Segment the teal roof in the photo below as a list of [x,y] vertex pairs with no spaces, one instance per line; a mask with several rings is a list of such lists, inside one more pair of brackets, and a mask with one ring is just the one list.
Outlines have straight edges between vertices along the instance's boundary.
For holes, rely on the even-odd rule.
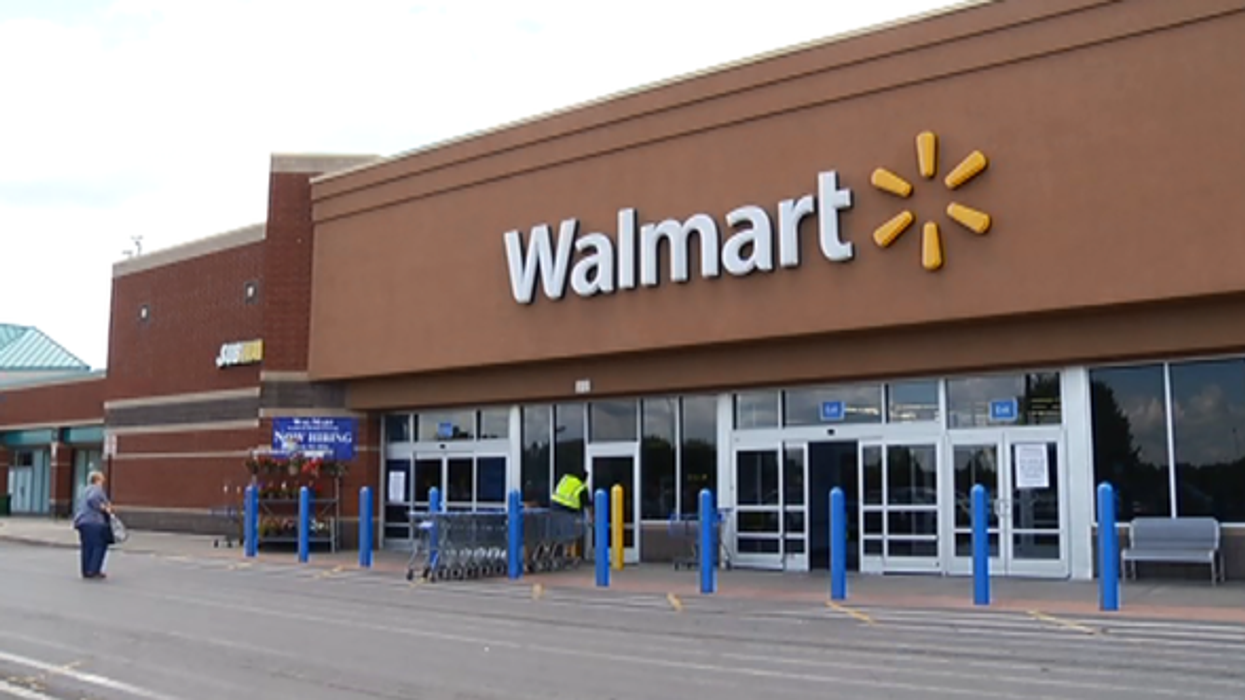
[[88,365],[34,327],[0,324],[0,371],[90,370]]

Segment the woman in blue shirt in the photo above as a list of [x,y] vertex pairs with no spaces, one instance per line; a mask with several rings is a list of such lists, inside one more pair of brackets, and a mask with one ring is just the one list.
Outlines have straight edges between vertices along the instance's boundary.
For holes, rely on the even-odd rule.
[[81,551],[81,576],[86,579],[104,579],[107,575],[102,571],[111,533],[110,517],[112,512],[112,506],[104,491],[105,476],[99,472],[91,472],[89,479],[89,485],[84,493],[73,522],[80,535]]

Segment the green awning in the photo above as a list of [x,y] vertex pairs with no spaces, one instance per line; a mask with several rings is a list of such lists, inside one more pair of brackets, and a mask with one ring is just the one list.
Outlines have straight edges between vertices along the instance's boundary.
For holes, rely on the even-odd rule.
[[56,430],[52,429],[14,431],[0,433],[0,443],[7,447],[18,447],[47,446],[56,440]]
[[63,434],[62,441],[69,444],[76,445],[102,444],[104,441],[104,427],[101,425],[92,425],[90,426],[76,426],[64,429]]

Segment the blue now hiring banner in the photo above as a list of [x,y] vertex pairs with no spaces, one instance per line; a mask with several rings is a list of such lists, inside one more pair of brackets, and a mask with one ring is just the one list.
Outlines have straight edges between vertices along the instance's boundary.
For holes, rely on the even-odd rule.
[[357,433],[357,418],[300,417],[274,418],[272,445],[274,452],[279,455],[288,455],[298,452],[331,454],[334,459],[341,461],[353,459],[355,455],[355,445]]

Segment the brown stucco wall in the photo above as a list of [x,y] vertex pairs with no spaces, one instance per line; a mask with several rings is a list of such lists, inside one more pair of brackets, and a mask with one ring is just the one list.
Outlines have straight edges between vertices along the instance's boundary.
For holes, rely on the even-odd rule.
[[[1129,354],[1138,348],[1132,335],[1106,336],[1072,317],[1019,327],[1002,319],[1099,308],[1098,322],[1138,317],[1130,306],[1177,299],[1201,300],[1245,291],[1236,261],[1245,253],[1245,238],[1232,235],[1231,224],[1245,215],[1232,175],[1245,169],[1245,151],[1225,146],[1245,140],[1245,94],[1229,66],[1245,63],[1245,2],[997,3],[756,63],[322,181],[313,186],[316,228],[310,367],[313,379],[413,375],[402,398],[566,394],[576,374],[591,368],[604,390],[660,384],[657,377],[698,384],[942,368]],[[502,233],[578,216],[582,230],[614,234],[617,209],[636,206],[641,224],[706,212],[725,230],[724,214],[736,206],[756,203],[776,219],[776,202],[815,191],[817,172],[834,169],[856,202],[840,221],[857,254],[850,263],[830,263],[819,255],[815,221],[803,224],[801,268],[739,278],[700,279],[595,298],[518,305],[511,297]],[[914,136],[926,128],[940,135],[939,178],[973,148],[986,152],[991,168],[956,193],[917,176]],[[953,199],[983,209],[995,217],[991,233],[980,238],[947,219],[942,209]],[[947,265],[935,274],[920,268],[920,223],[928,219],[942,227]],[[917,224],[885,252],[869,239],[874,228],[904,208],[917,214]],[[869,187],[869,175],[882,165],[913,181],[917,193],[903,201]],[[765,373],[724,347],[773,340]],[[1229,325],[1195,329],[1204,347],[1240,346],[1239,332]],[[455,369],[493,377],[491,393],[465,389]],[[373,405],[386,390],[367,383],[351,392],[356,406]],[[966,350],[980,333],[1002,334],[1002,345]],[[887,340],[904,327],[924,327],[901,348]],[[554,373],[557,390],[527,380]],[[613,356],[609,370],[584,358]],[[920,349],[947,336],[941,350]]]

